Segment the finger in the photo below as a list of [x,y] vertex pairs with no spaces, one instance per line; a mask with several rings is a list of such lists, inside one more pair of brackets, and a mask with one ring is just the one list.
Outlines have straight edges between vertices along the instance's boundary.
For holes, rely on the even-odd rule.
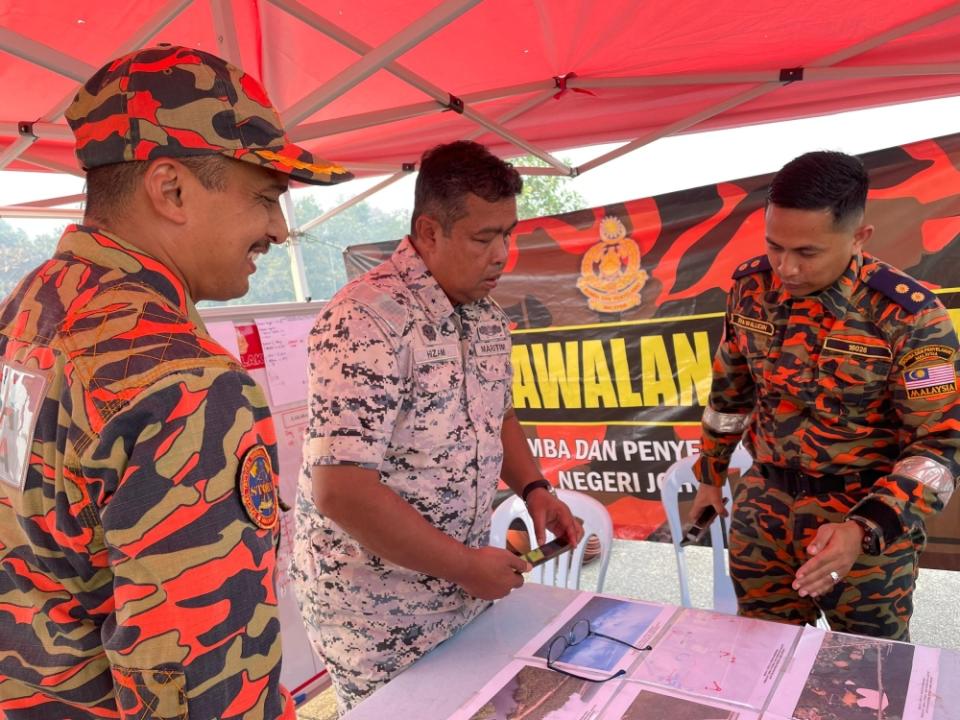
[[807,550],[810,555],[815,555],[825,548],[830,541],[834,532],[834,528],[833,524],[824,524],[819,527],[813,541],[808,545]]

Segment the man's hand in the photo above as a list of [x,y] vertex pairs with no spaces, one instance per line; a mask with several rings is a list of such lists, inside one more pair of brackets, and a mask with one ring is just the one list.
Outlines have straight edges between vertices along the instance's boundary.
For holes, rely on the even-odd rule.
[[513,590],[522,586],[524,581],[522,574],[533,568],[522,558],[505,549],[489,546],[468,549],[464,556],[463,571],[453,578],[469,595],[486,600],[495,600],[503,597]]
[[798,569],[795,580],[792,585],[801,597],[810,596],[815,598],[832,590],[836,583],[830,573],[834,572],[841,581],[847,575],[861,553],[863,530],[856,522],[848,521],[841,523],[827,523],[819,527],[814,539],[807,547],[807,551],[812,557]]
[[573,515],[567,505],[543,488],[537,488],[529,493],[526,504],[535,528],[537,546],[543,545],[546,539],[545,530],[549,530],[559,538],[564,538],[568,544],[576,547],[583,535],[582,525]]
[[693,522],[698,518],[702,510],[709,505],[713,505],[719,516],[725,517],[729,514],[723,502],[722,491],[722,486],[713,486],[701,483],[698,488],[692,507],[688,515],[688,519]]

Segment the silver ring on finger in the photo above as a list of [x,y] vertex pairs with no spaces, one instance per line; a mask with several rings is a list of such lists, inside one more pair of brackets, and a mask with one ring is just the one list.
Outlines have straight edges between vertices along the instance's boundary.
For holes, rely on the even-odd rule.
[[835,571],[830,571],[829,575],[834,585],[835,585],[839,583],[841,579],[840,575]]

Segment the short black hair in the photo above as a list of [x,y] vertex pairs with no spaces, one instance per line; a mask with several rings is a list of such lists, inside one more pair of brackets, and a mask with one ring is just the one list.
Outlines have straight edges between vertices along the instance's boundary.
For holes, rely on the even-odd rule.
[[838,151],[814,151],[802,155],[788,162],[774,177],[768,190],[767,201],[779,207],[806,210],[830,210],[835,227],[859,221],[865,209],[869,180],[868,174],[859,158]]
[[414,206],[411,221],[411,235],[415,235],[416,219],[423,214],[429,214],[441,224],[445,232],[449,232],[454,223],[466,215],[466,196],[471,193],[490,203],[518,195],[522,191],[523,183],[521,176],[513,166],[492,154],[483,145],[470,141],[456,141],[451,143],[438,145],[423,153],[416,182]]
[[[117,215],[124,211],[132,198],[136,187],[145,174],[150,161],[140,160],[99,166],[88,171],[86,177],[86,200],[84,208],[85,216],[91,220],[106,222],[115,219]],[[220,155],[200,155],[175,158],[177,162],[185,166],[207,190],[222,191],[226,189],[226,165],[232,160]]]

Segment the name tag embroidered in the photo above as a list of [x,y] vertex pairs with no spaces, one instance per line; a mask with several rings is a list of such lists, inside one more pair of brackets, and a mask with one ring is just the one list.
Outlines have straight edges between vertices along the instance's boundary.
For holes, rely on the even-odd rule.
[[902,373],[905,388],[909,399],[921,399],[954,393],[957,389],[955,368],[952,364],[942,364],[933,366],[916,368],[907,370]]
[[863,344],[837,338],[828,338],[825,341],[823,347],[824,351],[833,351],[846,354],[870,358],[876,358],[890,360],[892,359],[892,352],[889,347]]
[[451,360],[456,360],[460,358],[458,342],[453,344],[433,345],[425,347],[416,348],[414,352],[415,364],[419,364]]
[[732,323],[737,326],[753,332],[758,332],[765,335],[772,336],[774,333],[774,327],[773,323],[743,316],[738,314],[734,314],[731,319]]
[[26,477],[34,433],[47,382],[45,375],[10,364],[0,363],[0,481],[22,490]]
[[485,342],[482,341],[474,343],[474,354],[477,356],[488,356],[508,353],[508,344],[505,338],[504,339]]

